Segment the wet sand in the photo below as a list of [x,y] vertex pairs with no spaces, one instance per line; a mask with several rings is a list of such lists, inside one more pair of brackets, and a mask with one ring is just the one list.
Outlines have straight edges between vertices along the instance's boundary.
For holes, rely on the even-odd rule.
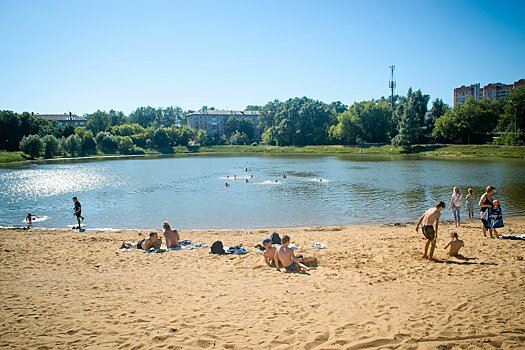
[[[145,235],[133,231],[119,232],[80,233],[72,231],[26,231],[0,230],[0,309],[0,348],[63,349],[147,349],[151,348],[182,349],[220,348],[237,349],[525,349],[525,262],[515,258],[525,255],[525,241],[483,239],[477,221],[467,223],[457,231],[467,246],[460,252],[471,260],[447,258],[443,249],[453,228],[450,223],[441,225],[436,254],[437,262],[422,260],[423,236],[415,232],[413,225],[373,225],[279,229],[279,234],[291,234],[292,242],[301,246],[301,254],[318,256],[321,265],[307,275],[281,272],[266,267],[255,246],[273,230],[254,230],[252,235],[241,231],[181,231],[181,238],[208,244],[219,239],[226,245],[244,244],[250,250],[246,256],[217,256],[209,254],[209,249],[148,254],[138,251],[124,252],[118,249],[122,240],[137,240]],[[511,218],[500,232],[525,233],[525,218]],[[317,250],[309,247],[315,242],[324,242],[329,249]]]

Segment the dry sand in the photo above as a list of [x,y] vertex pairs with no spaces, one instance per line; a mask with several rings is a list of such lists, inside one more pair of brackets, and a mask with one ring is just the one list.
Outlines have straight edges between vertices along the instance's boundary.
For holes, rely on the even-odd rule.
[[[515,258],[525,255],[525,241],[482,239],[478,221],[468,223],[458,231],[467,244],[462,253],[473,260],[445,259],[445,233],[454,230],[450,224],[442,225],[435,262],[420,260],[424,240],[412,226],[369,225],[365,226],[278,229],[281,234],[291,234],[293,242],[303,247],[302,253],[320,258],[320,266],[307,275],[278,272],[265,266],[259,253],[253,247],[271,230],[254,230],[252,235],[239,231],[181,232],[183,238],[210,244],[219,238],[227,245],[242,243],[251,248],[249,254],[242,256],[211,256],[208,249],[149,254],[138,251],[124,252],[117,249],[123,239],[132,240],[139,238],[137,232],[103,233],[0,231],[1,316],[0,321],[0,348],[62,349],[134,349],[145,348],[187,349],[214,348],[241,349],[464,349],[525,348],[525,262]],[[513,218],[502,232],[525,232],[525,218]],[[318,251],[308,247],[317,241],[327,244],[328,249]]]

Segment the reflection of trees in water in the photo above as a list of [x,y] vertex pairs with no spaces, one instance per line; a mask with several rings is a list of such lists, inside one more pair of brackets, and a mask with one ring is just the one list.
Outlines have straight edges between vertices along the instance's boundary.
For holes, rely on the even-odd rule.
[[494,198],[500,199],[504,215],[521,215],[525,214],[525,178],[524,181],[519,182],[515,181],[509,181],[503,183],[500,189],[497,188],[497,192],[494,196]]

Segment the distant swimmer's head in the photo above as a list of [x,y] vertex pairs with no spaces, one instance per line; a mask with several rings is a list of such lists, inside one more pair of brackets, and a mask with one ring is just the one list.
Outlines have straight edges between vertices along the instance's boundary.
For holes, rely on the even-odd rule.
[[170,225],[168,221],[164,221],[162,224],[164,229],[168,230],[170,229]]
[[446,205],[445,202],[441,201],[440,201],[436,204],[436,208],[441,211],[444,209],[445,209]]
[[487,186],[486,191],[488,193],[492,193],[496,191],[495,187],[491,186],[493,185],[488,185],[490,186]]
[[272,247],[272,242],[270,238],[265,238],[262,243],[263,247],[267,249]]
[[493,201],[493,205],[495,206],[499,206],[500,205],[500,201],[496,199]]
[[285,235],[282,239],[282,243],[285,247],[286,246],[290,243],[290,237],[287,235]]

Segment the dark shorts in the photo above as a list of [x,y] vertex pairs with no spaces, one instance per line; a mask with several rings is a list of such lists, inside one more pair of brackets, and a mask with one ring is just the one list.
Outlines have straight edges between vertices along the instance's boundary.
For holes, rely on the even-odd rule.
[[144,239],[142,240],[138,242],[137,241],[136,248],[138,249],[142,249],[142,243],[146,240]]
[[81,216],[81,211],[77,212],[75,212],[75,214],[77,217],[81,217],[82,215]]
[[432,241],[433,240],[435,239],[436,234],[433,226],[423,226],[422,228],[422,232],[425,238]]
[[484,219],[481,219],[481,220],[483,224],[485,229],[490,229],[491,227],[488,220]]
[[292,272],[296,270],[296,263],[294,262],[292,262],[292,264],[284,268],[287,270],[285,271]]

